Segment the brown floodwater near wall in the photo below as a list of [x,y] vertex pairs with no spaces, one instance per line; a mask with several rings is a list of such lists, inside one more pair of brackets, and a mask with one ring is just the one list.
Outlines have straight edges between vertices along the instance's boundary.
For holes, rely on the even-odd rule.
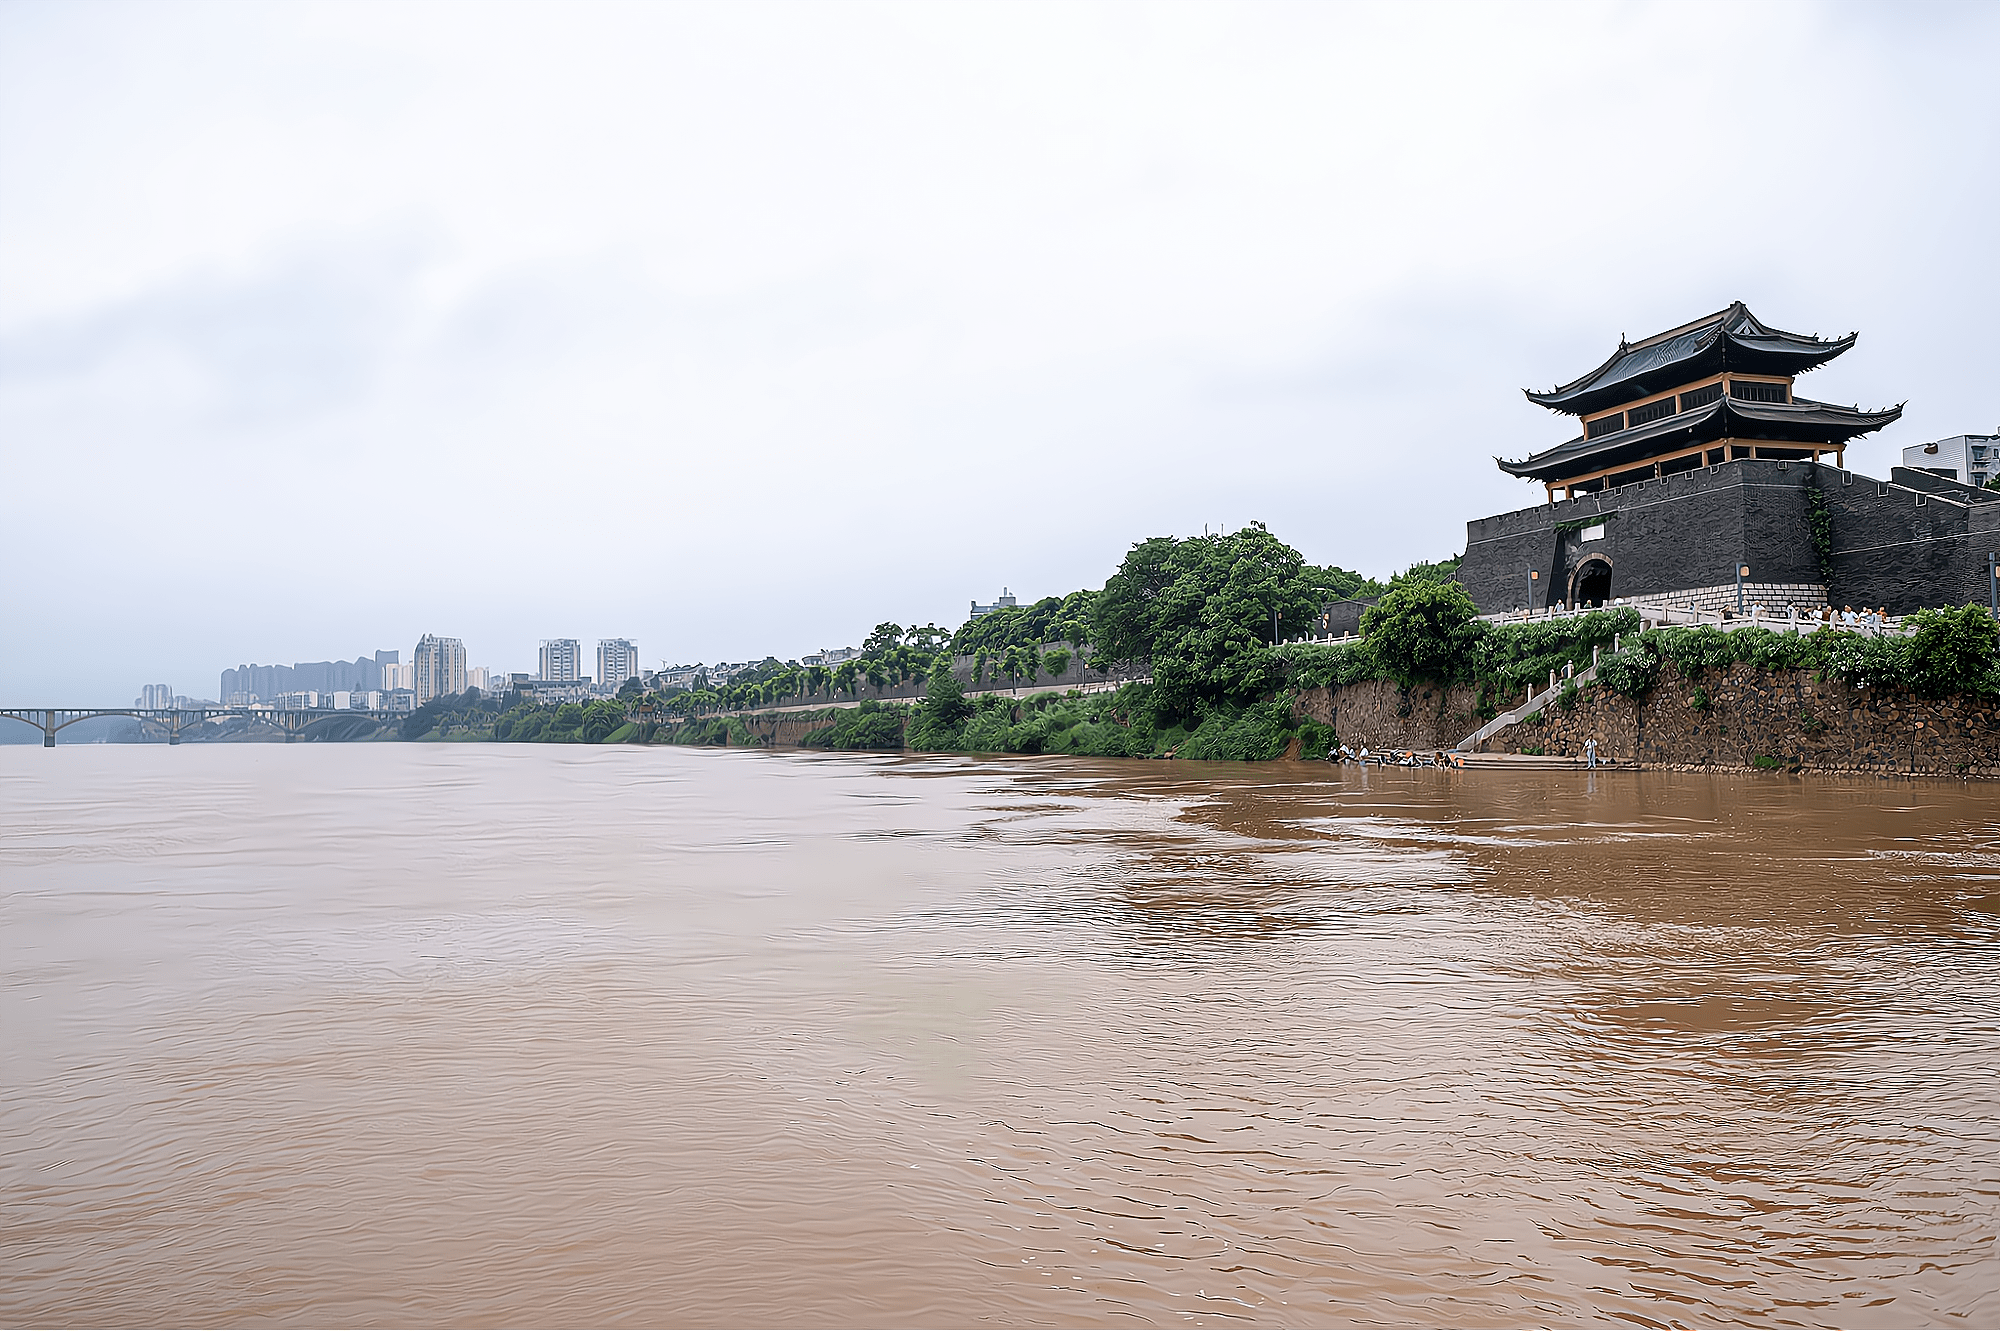
[[0,748],[0,950],[5,1020],[0,1105],[0,1322],[51,1324],[1074,1324],[1078,1323],[1996,1325],[2000,1314],[2000,805],[1987,787],[1647,773],[1461,772],[539,746],[371,745]]

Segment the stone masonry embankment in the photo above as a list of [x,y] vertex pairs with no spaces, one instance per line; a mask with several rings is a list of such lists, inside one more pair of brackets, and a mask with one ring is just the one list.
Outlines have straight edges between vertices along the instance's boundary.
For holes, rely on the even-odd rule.
[[1478,691],[1464,686],[1441,687],[1425,684],[1406,690],[1391,682],[1377,680],[1336,688],[1312,688],[1299,691],[1293,716],[1333,727],[1342,742],[1357,748],[1418,750],[1450,748],[1484,724],[1476,714]]
[[1587,740],[1597,739],[1600,755],[1646,766],[1701,768],[1779,767],[1805,771],[2000,778],[2000,700],[1961,695],[1929,700],[1899,691],[1858,687],[1805,670],[1764,671],[1743,663],[1688,678],[1664,662],[1655,687],[1641,699],[1626,698],[1600,686],[1579,690],[1570,709],[1554,701],[1537,716],[1497,734],[1480,747],[1489,752],[1580,755]]

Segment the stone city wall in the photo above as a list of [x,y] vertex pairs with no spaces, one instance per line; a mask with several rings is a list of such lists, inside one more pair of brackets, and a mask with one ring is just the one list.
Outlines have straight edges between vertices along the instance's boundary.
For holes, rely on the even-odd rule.
[[[1786,609],[1796,604],[1802,611],[1827,605],[1827,588],[1822,584],[1746,582],[1741,589],[1741,601],[1746,608],[1762,606],[1771,621],[1787,621]],[[1706,615],[1736,610],[1739,602],[1737,586],[1733,582],[1643,597],[1620,599],[1637,608],[1652,606],[1678,610],[1693,608]]]
[[1602,756],[1646,766],[1737,769],[1761,766],[1805,771],[2000,778],[2000,699],[1959,696],[1932,700],[1897,691],[1852,686],[1805,670],[1767,671],[1742,663],[1686,679],[1671,662],[1663,662],[1656,687],[1636,701],[1592,685],[1578,691],[1573,709],[1554,701],[1537,717],[1502,731],[1480,747],[1488,752],[1582,755],[1585,740],[1596,738]]
[[[1575,598],[1572,582],[1585,561],[1601,560],[1611,568],[1609,597],[1677,604],[1693,589],[1727,588],[1727,604],[1734,606],[1734,567],[1742,560],[1759,586],[1823,590],[1835,606],[1888,606],[1893,613],[1987,599],[1986,552],[2000,547],[2000,492],[1982,492],[1896,467],[1889,482],[1806,461],[1746,460],[1728,462],[1470,522],[1459,578],[1484,614],[1527,604],[1532,572],[1535,608]],[[1812,532],[1815,490],[1824,504],[1832,557],[1823,570]],[[1776,593],[1765,605],[1793,604],[1792,594]]]
[[1295,720],[1309,719],[1334,728],[1341,742],[1356,748],[1432,750],[1452,747],[1484,723],[1475,713],[1479,695],[1477,690],[1460,684],[1446,688],[1424,683],[1408,691],[1392,682],[1376,680],[1347,686],[1303,689],[1297,693],[1293,714]]

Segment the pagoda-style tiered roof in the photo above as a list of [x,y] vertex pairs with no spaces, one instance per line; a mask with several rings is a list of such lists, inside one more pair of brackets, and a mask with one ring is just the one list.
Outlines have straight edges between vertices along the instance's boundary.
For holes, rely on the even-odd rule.
[[1517,463],[1496,459],[1504,472],[1524,478],[1554,481],[1589,471],[1640,463],[1667,453],[1727,439],[1793,445],[1807,451],[1815,442],[1825,448],[1839,449],[1854,437],[1884,427],[1901,417],[1902,405],[1875,412],[1801,399],[1785,403],[1746,402],[1724,397],[1696,409],[1593,439],[1578,438]]
[[1580,416],[1728,371],[1789,378],[1814,369],[1853,347],[1859,334],[1828,340],[1772,328],[1759,321],[1740,301],[1722,311],[1631,344],[1622,342],[1617,352],[1595,370],[1568,384],[1543,393],[1523,390],[1529,400],[1557,411]]
[[1518,462],[1495,459],[1508,474],[1543,481],[1554,499],[1558,490],[1573,494],[1743,458],[1817,460],[1823,452],[1841,456],[1848,441],[1898,420],[1902,406],[1873,411],[1796,398],[1791,381],[1853,347],[1857,334],[1826,340],[1765,326],[1740,301],[1717,313],[1621,348],[1591,374],[1546,393],[1526,393],[1530,401],[1583,419],[1584,435]]

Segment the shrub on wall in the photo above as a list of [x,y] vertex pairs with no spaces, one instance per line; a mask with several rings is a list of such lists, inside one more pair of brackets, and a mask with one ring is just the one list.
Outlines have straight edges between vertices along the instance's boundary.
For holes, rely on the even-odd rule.
[[1955,692],[1982,694],[2000,693],[2000,626],[1996,626],[1987,609],[1973,604],[1957,610],[1922,611],[1911,618],[1918,628],[1906,641],[1911,685],[1917,692],[1938,698]]
[[1622,651],[1606,656],[1599,665],[1598,682],[1620,694],[1639,697],[1653,687],[1661,660],[1672,661],[1684,677],[1697,680],[1705,671],[1745,663],[1762,670],[1814,670],[1854,686],[1903,689],[1934,698],[1959,693],[2000,694],[2000,631],[1985,608],[1974,605],[1957,610],[1920,611],[1909,618],[1916,631],[1906,636],[1874,637],[1826,628],[1804,636],[1751,627],[1728,631],[1706,626],[1661,628],[1627,638]]

